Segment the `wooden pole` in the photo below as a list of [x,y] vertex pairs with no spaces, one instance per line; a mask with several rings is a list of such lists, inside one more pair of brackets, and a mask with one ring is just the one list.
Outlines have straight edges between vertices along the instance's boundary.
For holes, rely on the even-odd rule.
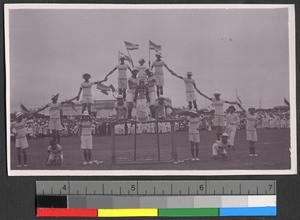
[[172,156],[171,154],[173,161],[177,161],[178,159],[178,157],[176,147],[174,144],[174,138],[175,126],[175,122],[170,122],[171,124],[171,140],[172,152]]
[[137,129],[137,123],[135,123],[135,127],[134,138],[134,161],[136,161],[137,146],[137,136],[136,138],[137,132],[136,133]]
[[116,164],[116,157],[115,142],[115,123],[113,122],[110,123],[111,128],[111,132],[112,146],[111,145],[112,151],[112,157],[111,155],[112,164]]
[[133,62],[133,61],[130,54],[128,49],[126,48],[128,54],[130,58],[130,61],[132,65],[132,69],[134,67]]
[[150,56],[150,50],[151,52],[150,48],[150,44],[149,47],[149,62],[148,63],[150,68],[151,63]]
[[156,127],[157,141],[158,156],[158,161],[160,161],[160,145],[159,134],[158,121],[156,121]]

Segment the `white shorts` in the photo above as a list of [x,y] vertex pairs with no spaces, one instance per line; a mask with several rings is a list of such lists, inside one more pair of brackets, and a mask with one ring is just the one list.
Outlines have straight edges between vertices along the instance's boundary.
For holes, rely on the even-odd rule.
[[50,119],[49,124],[49,129],[52,130],[61,130],[62,128],[61,124],[61,120],[59,119]]
[[151,105],[149,106],[154,105],[156,99],[156,95],[155,91],[151,91],[153,92],[149,92],[149,96],[150,100],[149,105]]
[[219,126],[224,127],[225,125],[224,116],[222,115],[215,115],[213,121],[214,126]]
[[128,91],[127,90],[127,95],[126,96],[127,102],[133,102],[134,100],[135,94]]
[[189,133],[189,141],[197,143],[201,142],[200,141],[200,134],[198,133]]
[[118,82],[118,88],[121,89],[127,89],[127,79],[126,78],[124,79],[122,78],[121,80],[119,77]]
[[15,147],[18,148],[25,149],[29,147],[28,145],[27,138],[25,137],[21,137],[23,138],[16,138]]
[[159,75],[154,74],[155,81],[155,85],[158,86],[164,86],[164,75],[163,74],[159,74]]
[[81,149],[92,149],[92,135],[84,135],[82,136],[81,137]]
[[93,103],[93,100],[91,95],[87,96],[89,95],[83,95],[82,98],[82,103],[86,104],[91,103]]
[[186,100],[187,102],[196,101],[197,100],[196,97],[195,92],[186,92]]
[[247,140],[250,141],[257,142],[257,134],[256,130],[247,130]]

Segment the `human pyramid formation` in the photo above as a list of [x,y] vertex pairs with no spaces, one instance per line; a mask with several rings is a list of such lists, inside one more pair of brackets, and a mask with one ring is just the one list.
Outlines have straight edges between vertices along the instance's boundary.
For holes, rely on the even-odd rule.
[[[49,107],[49,117],[50,115],[49,128],[52,133],[53,137],[48,148],[49,156],[47,160],[47,165],[57,164],[61,164],[63,159],[60,143],[61,117],[61,108],[66,103],[70,103],[75,100],[79,100],[81,93],[83,106],[82,111],[82,117],[79,126],[79,133],[81,137],[81,149],[83,149],[84,159],[83,165],[93,164],[94,161],[97,165],[102,162],[91,160],[92,156],[92,136],[91,132],[92,122],[98,119],[91,116],[91,106],[93,102],[91,88],[94,85],[102,85],[114,71],[118,70],[118,94],[115,106],[117,114],[117,120],[132,120],[132,108],[136,108],[138,122],[149,121],[148,108],[150,111],[150,120],[155,120],[166,119],[167,116],[166,111],[170,109],[174,111],[171,104],[171,99],[163,97],[164,81],[164,67],[174,76],[184,81],[186,92],[186,98],[189,108],[189,140],[191,147],[192,160],[198,160],[200,139],[199,130],[200,119],[197,107],[197,103],[196,92],[213,103],[215,109],[214,118],[214,126],[216,130],[217,141],[213,144],[212,149],[213,158],[217,159],[227,157],[226,148],[234,147],[234,140],[239,118],[233,105],[238,105],[242,110],[246,112],[247,125],[247,138],[249,145],[250,156],[258,156],[255,152],[255,143],[257,140],[256,127],[258,123],[258,116],[255,112],[255,108],[249,107],[247,113],[240,103],[222,100],[220,92],[215,92],[212,98],[202,93],[197,87],[195,81],[192,77],[192,72],[187,72],[186,77],[180,76],[170,69],[162,59],[161,53],[155,53],[156,59],[152,64],[150,68],[144,67],[145,61],[142,57],[139,61],[139,65],[131,69],[129,65],[125,63],[126,57],[122,56],[119,58],[120,62],[113,70],[108,73],[102,81],[90,82],[91,75],[87,73],[83,74],[84,81],[81,85],[77,96],[71,99],[62,102],[58,102],[59,93],[51,95],[51,102],[31,113],[24,116],[22,112],[17,112],[15,121],[11,127],[12,133],[16,135],[16,144],[18,160],[18,167],[22,166],[21,156],[23,153],[24,162],[24,166],[27,166],[27,155],[26,150],[28,147],[26,136],[26,119],[43,110]],[[225,131],[225,124],[224,103],[231,104],[229,108],[229,113],[226,117],[226,134]],[[131,73],[131,77],[127,78],[127,68]]]

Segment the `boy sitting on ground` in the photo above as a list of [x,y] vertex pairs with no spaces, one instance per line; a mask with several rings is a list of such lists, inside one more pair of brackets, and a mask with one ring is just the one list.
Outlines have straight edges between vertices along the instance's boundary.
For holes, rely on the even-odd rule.
[[48,151],[49,155],[47,160],[47,164],[48,166],[55,165],[61,165],[63,161],[63,156],[62,147],[58,144],[57,144],[56,140],[51,140],[50,142],[50,146],[48,147]]

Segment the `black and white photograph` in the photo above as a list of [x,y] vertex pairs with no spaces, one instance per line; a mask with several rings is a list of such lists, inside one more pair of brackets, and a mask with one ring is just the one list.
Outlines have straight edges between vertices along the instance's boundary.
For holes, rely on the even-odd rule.
[[276,175],[297,174],[296,115],[295,24],[294,5],[243,5],[213,5],[132,5],[70,4],[5,4],[5,39],[7,158],[8,175],[17,176],[37,176],[70,175],[74,176],[129,175]]

